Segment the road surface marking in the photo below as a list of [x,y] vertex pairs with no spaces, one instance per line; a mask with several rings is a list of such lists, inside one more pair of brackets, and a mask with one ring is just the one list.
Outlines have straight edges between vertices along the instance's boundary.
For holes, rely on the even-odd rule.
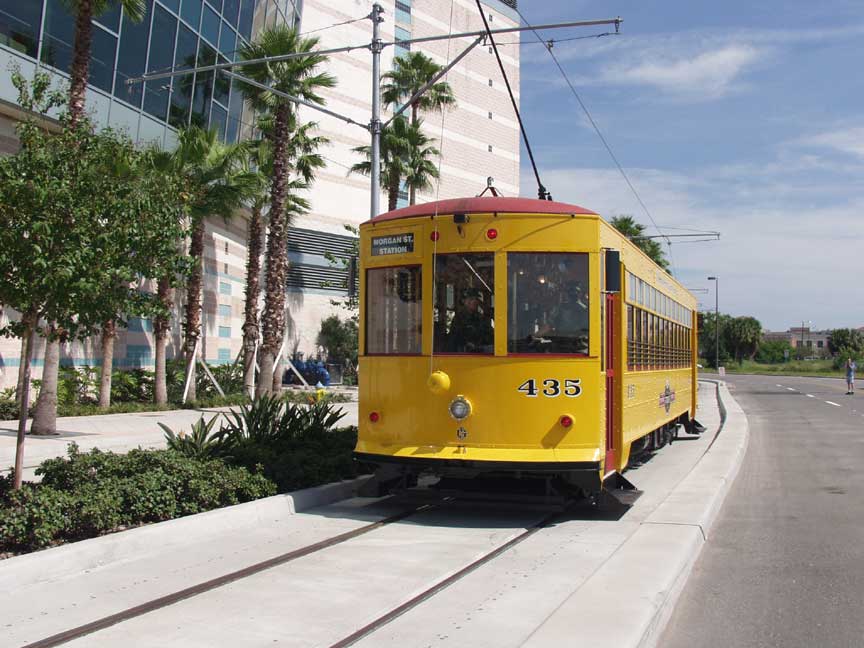
[[806,396],[811,398],[815,398],[815,396],[811,394],[806,394]]
[[787,390],[792,391],[796,391],[796,390],[790,387],[786,387]]
[[783,385],[779,384],[775,385],[778,387],[783,387]]
[[828,404],[839,407],[843,407],[839,404],[831,401],[826,401],[828,400],[824,401]]

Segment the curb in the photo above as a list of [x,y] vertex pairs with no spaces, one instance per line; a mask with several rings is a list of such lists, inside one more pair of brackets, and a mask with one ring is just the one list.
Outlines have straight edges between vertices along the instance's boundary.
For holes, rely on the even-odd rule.
[[38,551],[0,561],[0,590],[10,591],[12,587],[46,581],[54,581],[113,563],[129,561],[169,550],[184,551],[227,529],[271,523],[306,510],[353,497],[370,476],[366,475],[350,480],[332,483],[165,521]]
[[579,636],[579,645],[594,646],[608,645],[653,648],[657,645],[698,556],[708,537],[724,500],[739,470],[748,445],[749,425],[745,415],[722,381],[704,381],[715,383],[722,421],[708,448],[693,468],[613,555],[549,618],[541,625],[524,645],[537,648],[561,644],[563,638]]

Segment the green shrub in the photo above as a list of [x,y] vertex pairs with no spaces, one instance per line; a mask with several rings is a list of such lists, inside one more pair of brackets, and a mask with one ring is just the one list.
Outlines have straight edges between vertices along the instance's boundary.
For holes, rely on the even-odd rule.
[[134,450],[125,455],[95,450],[82,454],[74,444],[70,444],[67,457],[44,461],[36,471],[42,478],[42,484],[26,484],[21,491],[11,491],[4,481],[0,488],[0,550],[25,550],[38,548],[64,541],[92,537],[128,526],[161,521],[276,494],[276,486],[258,470],[250,471],[242,467],[230,466],[220,460],[195,460],[171,450]]

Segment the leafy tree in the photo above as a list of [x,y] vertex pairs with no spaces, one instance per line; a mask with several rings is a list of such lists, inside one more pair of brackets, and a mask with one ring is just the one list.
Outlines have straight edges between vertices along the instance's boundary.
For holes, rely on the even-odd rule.
[[722,334],[736,361],[740,363],[745,356],[751,360],[758,349],[762,334],[762,328],[760,322],[751,316],[734,317],[722,328]]
[[[422,52],[412,51],[405,55],[394,58],[394,69],[382,76],[382,99],[386,105],[398,106],[409,99],[444,68]],[[432,164],[428,162],[428,155],[437,155],[438,151],[433,148],[426,150],[425,154],[420,153],[433,140],[426,138],[425,142],[411,142],[412,151],[407,156],[409,160],[414,160],[413,164],[409,162],[409,172],[405,174],[409,191],[409,204],[416,204],[416,192],[427,187],[429,178],[437,178],[437,168],[433,174],[429,170]],[[431,86],[419,97],[410,103],[411,116],[410,125],[419,131],[422,122],[419,117],[419,111],[438,111],[455,104],[455,97],[448,83],[440,81]],[[425,172],[418,171],[425,168]]]
[[760,343],[754,359],[758,362],[773,364],[782,363],[794,354],[794,350],[787,340],[763,340]]
[[665,270],[669,272],[669,263],[667,259],[660,243],[652,239],[645,238],[645,234],[646,226],[639,223],[630,215],[620,215],[611,219],[610,224],[629,239],[652,259],[656,263]]
[[719,321],[720,334],[719,341],[719,360],[721,364],[727,362],[730,357],[725,336],[725,331],[728,327],[733,317],[720,313],[718,321],[714,312],[706,312],[701,315],[702,322],[699,328],[698,337],[699,355],[705,359],[707,365],[716,368],[715,358],[717,354],[717,326]]
[[186,288],[186,300],[184,320],[184,349],[186,361],[191,373],[188,397],[194,401],[197,397],[195,383],[195,355],[201,332],[204,233],[206,216],[218,215],[229,220],[248,197],[255,193],[258,180],[256,174],[245,166],[247,150],[243,144],[223,144],[219,140],[215,129],[207,131],[193,125],[178,132],[178,144],[174,151],[157,156],[156,167],[182,177],[184,193],[188,196],[190,208],[190,230],[189,253],[191,268]]
[[336,315],[332,315],[321,322],[321,326],[317,338],[317,344],[323,348],[329,360],[334,363],[343,364],[350,362],[352,366],[356,365],[358,353],[358,329],[357,322],[350,318],[343,320]]
[[[72,129],[64,120],[60,133],[50,133],[33,118],[27,118],[17,126],[21,147],[17,154],[0,159],[0,212],[5,227],[0,228],[0,301],[22,313],[21,319],[4,327],[0,333],[23,338],[18,397],[20,414],[16,460],[16,481],[19,485],[29,390],[30,360],[36,333],[55,341],[61,329],[70,340],[91,336],[103,322],[120,314],[149,315],[160,311],[158,299],[144,290],[146,280],[184,268],[173,241],[184,234],[179,224],[186,207],[179,187],[172,176],[157,178],[145,171],[141,156],[130,140],[110,131],[95,134],[85,119]],[[58,97],[50,92],[50,77],[38,72],[31,86],[15,71],[12,82],[19,88],[19,102],[27,111],[38,113],[57,106]],[[48,428],[56,428],[56,375],[53,400]]]
[[318,105],[326,103],[319,92],[335,85],[334,77],[317,69],[327,61],[327,56],[314,52],[319,39],[301,37],[296,30],[282,26],[276,26],[262,31],[253,43],[243,46],[240,51],[241,58],[248,60],[296,53],[302,55],[286,60],[257,64],[244,67],[247,75],[259,83],[277,90],[280,94],[244,83],[244,91],[252,104],[259,112],[271,114],[273,119],[272,144],[273,165],[270,189],[269,232],[266,255],[266,287],[262,343],[260,357],[260,379],[255,392],[259,395],[271,392],[276,371],[275,360],[284,338],[285,328],[285,283],[287,275],[287,257],[286,253],[289,212],[286,203],[292,171],[290,144],[292,133],[292,119],[296,119],[296,108],[284,93]]
[[855,355],[860,355],[864,350],[864,334],[856,329],[843,328],[831,330],[828,340],[828,346],[831,353],[836,355],[842,350],[852,351]]

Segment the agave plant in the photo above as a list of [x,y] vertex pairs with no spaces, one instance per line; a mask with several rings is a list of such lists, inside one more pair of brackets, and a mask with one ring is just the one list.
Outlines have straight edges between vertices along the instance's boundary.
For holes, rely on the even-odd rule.
[[237,440],[229,428],[223,427],[213,432],[216,422],[220,415],[216,414],[207,422],[202,415],[198,421],[192,425],[191,431],[188,435],[182,432],[175,434],[165,423],[158,423],[164,431],[168,449],[176,451],[188,457],[201,460],[202,459],[225,458],[236,444]]

